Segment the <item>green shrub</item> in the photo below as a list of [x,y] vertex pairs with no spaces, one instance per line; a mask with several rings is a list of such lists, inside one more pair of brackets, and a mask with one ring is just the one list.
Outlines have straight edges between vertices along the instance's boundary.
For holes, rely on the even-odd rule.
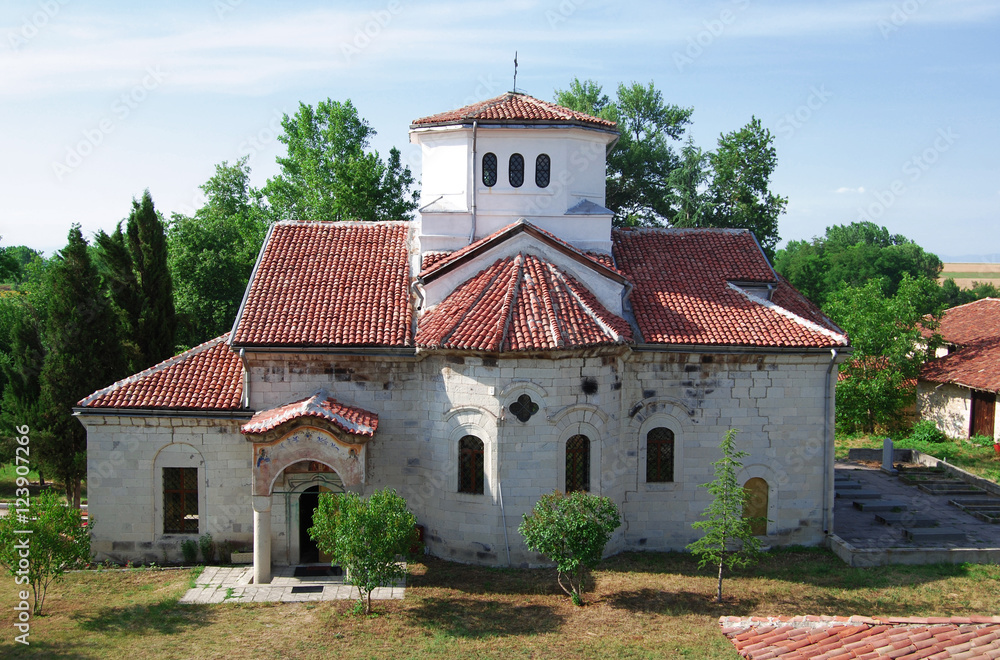
[[936,425],[932,420],[922,420],[913,425],[909,438],[914,441],[919,442],[939,443],[948,441],[947,437]]
[[216,558],[216,548],[210,533],[206,533],[199,538],[198,543],[202,553],[203,561],[207,564],[211,564],[215,562]]
[[[619,511],[611,499],[578,491],[567,495],[557,491],[544,495],[536,504],[531,515],[524,514],[519,530],[530,550],[544,554],[556,564],[558,583],[576,605],[583,605],[582,595],[587,572],[601,561],[604,549],[611,535],[621,522]],[[563,584],[563,575],[567,578],[568,586]]]
[[227,564],[232,562],[231,556],[235,548],[233,542],[227,539],[222,541],[218,546],[219,562]]
[[988,436],[982,435],[977,434],[969,439],[970,443],[978,447],[989,447],[994,445],[996,441],[992,438]]
[[197,562],[198,550],[198,542],[192,539],[187,539],[181,542],[181,549],[185,564],[194,564]]

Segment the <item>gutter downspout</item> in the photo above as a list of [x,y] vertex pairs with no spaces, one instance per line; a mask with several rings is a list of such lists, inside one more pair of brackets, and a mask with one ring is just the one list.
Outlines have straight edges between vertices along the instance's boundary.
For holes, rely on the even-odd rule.
[[470,246],[474,242],[477,225],[476,212],[477,173],[477,134],[478,120],[473,121],[472,163],[471,174],[471,225],[469,239]]
[[250,372],[247,358],[245,356],[245,348],[240,348],[239,352],[239,356],[243,369],[243,394],[241,404],[243,408],[249,408],[250,394]]
[[512,567],[511,566],[510,551],[506,519],[503,501],[502,488],[502,480],[498,480],[498,488],[504,534],[508,568]]
[[831,360],[826,373],[824,404],[824,454],[823,469],[824,503],[823,522],[824,534],[828,536],[832,533],[831,522],[830,473],[834,467],[830,464],[830,457],[832,452],[833,440],[830,421],[831,409],[831,396],[832,392],[831,381],[832,370],[836,364],[838,354],[836,349],[831,349]]

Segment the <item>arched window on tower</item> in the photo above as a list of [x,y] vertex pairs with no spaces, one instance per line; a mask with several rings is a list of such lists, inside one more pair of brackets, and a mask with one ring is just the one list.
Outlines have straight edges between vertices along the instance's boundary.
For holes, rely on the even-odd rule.
[[510,156],[509,163],[509,182],[511,186],[516,188],[522,186],[524,181],[524,159],[522,155],[518,153],[515,153]]
[[497,157],[494,153],[490,152],[483,155],[482,162],[482,176],[483,184],[488,187],[494,186],[497,181],[497,174],[498,164]]
[[535,170],[535,184],[540,188],[545,188],[549,185],[551,170],[551,162],[550,157],[546,154],[541,154],[536,157]]

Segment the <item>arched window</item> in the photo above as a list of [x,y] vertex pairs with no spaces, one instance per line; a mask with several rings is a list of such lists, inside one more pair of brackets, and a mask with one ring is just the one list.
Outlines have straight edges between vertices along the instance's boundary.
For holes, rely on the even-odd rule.
[[767,529],[768,495],[769,488],[765,479],[755,477],[748,480],[743,486],[746,493],[746,499],[743,514],[744,518],[753,518],[751,525],[752,534],[759,536],[766,535]]
[[646,437],[647,441],[646,448],[647,452],[646,459],[646,479],[647,483],[660,482],[674,482],[674,434],[672,430],[662,427],[657,427],[650,430]]
[[472,435],[466,435],[461,438],[459,442],[459,492],[465,493],[484,494],[484,444],[482,440]]
[[549,184],[550,180],[551,166],[550,157],[546,154],[541,154],[536,157],[535,170],[535,183],[540,188],[546,188]]
[[482,161],[482,176],[483,184],[490,188],[495,185],[497,181],[497,173],[498,163],[496,155],[491,152],[484,154]]
[[510,156],[509,163],[509,182],[511,186],[516,188],[522,186],[524,181],[524,159],[522,155],[518,153],[515,153]]
[[567,493],[575,491],[590,491],[590,441],[585,435],[575,435],[567,440],[566,451],[565,489]]

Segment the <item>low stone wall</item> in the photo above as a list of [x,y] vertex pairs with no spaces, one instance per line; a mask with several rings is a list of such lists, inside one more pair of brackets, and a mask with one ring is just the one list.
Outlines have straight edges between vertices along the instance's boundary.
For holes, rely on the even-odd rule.
[[[850,448],[848,454],[848,459],[851,460],[871,462],[882,462],[883,456],[883,450],[876,448]],[[893,449],[893,463],[901,463],[912,462],[912,456],[913,450],[907,449]]]
[[852,567],[868,567],[890,565],[914,565],[940,563],[956,564],[963,563],[973,563],[977,564],[1000,563],[1000,548],[949,548],[945,547],[935,548],[858,548],[834,534],[828,536],[828,546],[840,558]]

